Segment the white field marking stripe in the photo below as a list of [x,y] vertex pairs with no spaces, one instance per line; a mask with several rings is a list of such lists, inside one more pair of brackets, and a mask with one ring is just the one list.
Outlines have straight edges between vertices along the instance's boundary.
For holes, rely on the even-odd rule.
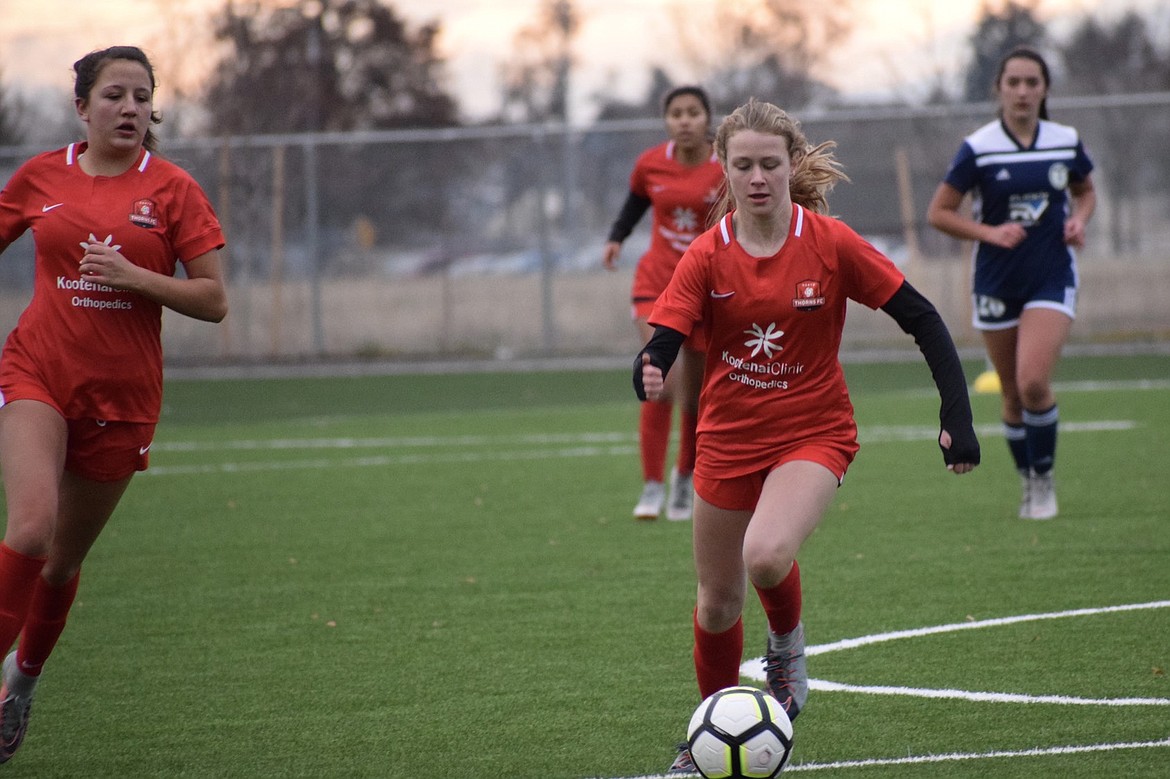
[[[460,446],[543,445],[558,444],[618,444],[636,441],[636,436],[630,433],[592,432],[593,433],[543,434],[504,436],[473,435],[448,437],[432,436],[356,438],[259,439],[211,442],[156,442],[152,448],[154,452],[243,451],[315,449],[338,449],[381,448],[392,449]],[[933,440],[939,434],[936,428],[925,426],[862,426],[858,437],[866,443],[900,441]],[[1114,431],[1134,429],[1138,426],[1134,420],[1101,420],[1086,422],[1063,422],[1060,427],[1061,433]],[[990,424],[977,427],[979,435],[990,436],[1002,433],[1002,425]]]
[[1055,383],[1054,389],[1058,391],[1083,392],[1091,392],[1127,390],[1165,390],[1170,389],[1170,379],[1135,379],[1131,380],[1090,380],[1059,382]]
[[849,692],[879,695],[897,695],[913,697],[940,699],[957,699],[976,702],[1019,703],[1032,703],[1070,705],[1116,706],[1170,706],[1170,699],[1160,698],[1114,698],[1094,699],[1055,695],[1032,695],[1005,693],[977,692],[958,690],[846,684],[816,679],[809,679],[809,689],[832,692]]
[[[858,434],[859,440],[863,443],[876,443],[898,441],[932,440],[938,436],[938,429],[925,426],[860,426]],[[1060,433],[1125,431],[1137,428],[1138,424],[1132,420],[1100,420],[1085,422],[1060,422]],[[988,437],[999,435],[1003,430],[1003,424],[986,424],[975,427],[978,435]]]
[[977,753],[956,753],[933,755],[910,756],[897,758],[876,758],[872,759],[826,763],[811,763],[791,764],[785,768],[784,773],[800,771],[811,771],[869,767],[936,763],[975,760],[1046,756],[1056,756],[1111,751],[1170,747],[1170,738],[1152,741],[1111,743],[1037,748],[1021,750],[1000,750]]
[[160,442],[155,444],[154,450],[189,452],[194,451],[246,450],[389,448],[415,448],[439,446],[494,446],[505,444],[619,443],[636,440],[635,435],[628,433],[582,433],[578,434],[545,434],[502,436],[472,435],[444,437],[432,436],[403,437],[263,439],[209,442]]
[[[1036,748],[1021,750],[1000,750],[976,753],[957,753],[911,756],[892,758],[880,758],[822,763],[790,763],[782,773],[905,765],[1027,757],[1058,756],[1099,752],[1170,747],[1170,738],[1155,741],[1110,743]],[[652,774],[622,778],[627,779],[670,779],[668,774]]]
[[[1052,387],[1057,393],[1070,392],[1105,392],[1128,391],[1164,391],[1170,388],[1170,379],[1132,379],[1130,380],[1087,380],[1055,382]],[[912,397],[937,397],[937,392],[934,388],[927,386],[902,390],[889,393]],[[970,394],[977,394],[972,385],[968,387]]]
[[[814,689],[931,698],[958,698],[967,700],[1024,703],[1043,703],[1073,705],[1134,706],[1136,705],[1170,706],[1170,698],[1122,698],[1088,699],[1065,696],[1013,694],[884,686],[861,686],[814,679],[810,679],[810,687]],[[814,655],[854,648],[893,640],[980,628],[1000,626],[1025,622],[1164,608],[1170,607],[1170,600],[1143,603],[1062,611],[958,623],[878,634],[807,647],[806,655]],[[742,663],[740,671],[741,675],[761,682],[765,681],[764,658],[760,657]]]
[[340,468],[381,467],[401,465],[492,461],[490,462],[607,456],[626,456],[638,453],[637,446],[585,446],[566,449],[530,450],[519,452],[488,451],[480,453],[469,452],[428,455],[424,454],[368,457],[336,460],[327,459],[226,463],[199,465],[153,466],[144,473],[148,476],[159,476],[213,474]]
[[928,635],[1035,621],[1078,617],[1129,611],[1170,608],[1170,599],[1144,603],[1080,609],[990,619],[890,632],[850,639],[846,639],[832,643],[808,647],[806,651],[807,656],[844,650],[897,639],[919,637]]

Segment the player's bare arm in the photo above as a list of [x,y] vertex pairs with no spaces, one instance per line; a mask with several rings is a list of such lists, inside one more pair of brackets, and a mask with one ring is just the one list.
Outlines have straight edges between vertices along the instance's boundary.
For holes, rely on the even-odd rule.
[[210,251],[186,263],[186,278],[160,274],[132,263],[114,247],[99,241],[86,243],[79,270],[88,280],[116,288],[135,292],[179,313],[204,321],[219,322],[227,315],[227,301],[217,251]]
[[936,190],[927,211],[927,220],[935,228],[955,238],[982,242],[1007,249],[1014,248],[1026,237],[1026,230],[1021,225],[1009,222],[998,225],[987,225],[959,213],[964,195],[948,184],[942,182]]

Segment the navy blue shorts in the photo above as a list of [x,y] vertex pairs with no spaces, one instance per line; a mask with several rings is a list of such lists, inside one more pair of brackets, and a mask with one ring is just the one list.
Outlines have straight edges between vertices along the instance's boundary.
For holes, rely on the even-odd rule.
[[976,330],[996,330],[1007,329],[1018,326],[1022,311],[1029,308],[1047,308],[1059,311],[1065,314],[1071,319],[1075,319],[1077,287],[1067,286],[1061,281],[1043,286],[1026,297],[1000,297],[984,294],[972,294],[973,308],[972,324]]

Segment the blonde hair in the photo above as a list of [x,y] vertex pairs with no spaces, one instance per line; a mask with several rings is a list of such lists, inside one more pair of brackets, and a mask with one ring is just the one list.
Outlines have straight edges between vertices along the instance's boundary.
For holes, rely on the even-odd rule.
[[[849,181],[848,177],[832,152],[836,145],[834,141],[826,141],[814,146],[810,144],[800,127],[800,123],[778,107],[770,103],[751,99],[724,118],[717,129],[714,145],[720,164],[727,170],[727,143],[736,132],[748,130],[780,136],[786,140],[792,166],[789,184],[789,190],[792,201],[812,211],[824,214],[828,213],[827,194],[840,180]],[[729,188],[725,184],[721,200],[713,211],[716,221],[735,207]]]

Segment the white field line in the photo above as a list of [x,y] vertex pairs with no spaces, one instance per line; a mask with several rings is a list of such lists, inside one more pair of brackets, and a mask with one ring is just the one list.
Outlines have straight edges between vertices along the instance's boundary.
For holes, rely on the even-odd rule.
[[[1029,748],[1021,750],[998,750],[986,752],[916,755],[894,758],[873,758],[849,761],[794,763],[785,768],[784,773],[981,760],[1053,756],[1111,751],[1170,747],[1170,737],[1161,740]],[[813,655],[855,648],[905,638],[913,638],[942,633],[1036,621],[1170,607],[1170,600],[1144,603],[1078,609],[957,623],[876,634],[808,647],[805,654]],[[810,679],[810,689],[871,694],[905,695],[929,698],[948,698],[1003,703],[1038,703],[1111,706],[1170,706],[1170,699],[1150,698],[1085,699],[1066,696],[1034,696],[1014,694],[853,685]],[[764,682],[763,657],[744,662],[741,668],[741,676]],[[669,779],[667,774],[651,774],[621,779]]]
[[952,699],[979,702],[1127,707],[1140,706],[1170,706],[1170,699],[1160,698],[1106,698],[1096,699],[1057,695],[1034,695],[986,692],[977,692],[960,690],[847,684],[814,679],[809,679],[810,689],[833,692],[849,692],[861,694],[902,696],[935,699]]
[[302,438],[196,442],[158,442],[152,451],[174,451],[179,452],[235,450],[239,451],[260,450],[333,449],[382,448],[390,449],[419,448],[442,446],[470,446],[531,445],[625,443],[635,441],[636,437],[630,433],[580,433],[566,434],[500,435],[473,435],[442,437],[436,436],[417,436],[354,438]]
[[1152,741],[1110,743],[1086,745],[1076,745],[1018,750],[999,750],[987,752],[912,756],[897,758],[882,758],[824,763],[810,763],[794,764],[786,767],[783,773],[792,772],[887,766],[923,764],[961,761],[1078,754],[1096,752],[1170,747],[1170,738]]
[[[963,761],[1053,756],[1113,751],[1170,747],[1170,738],[1151,741],[1108,743],[1084,745],[1075,745],[1015,750],[999,750],[984,752],[910,756],[894,758],[874,758],[849,761],[793,763],[788,765],[781,774],[803,772],[889,766],[926,764]],[[652,774],[622,778],[627,779],[672,779],[668,774]]]
[[373,456],[335,460],[322,458],[281,461],[266,461],[164,466],[151,466],[144,475],[162,476],[259,472],[340,468],[344,469],[442,463],[497,462],[592,457],[629,456],[637,453],[637,447],[632,444],[625,446],[584,446],[556,449],[528,449],[523,451],[505,452],[492,450],[477,452],[453,452],[438,454],[410,454]]
[[[391,450],[396,453],[337,460],[318,458],[277,461],[254,461],[184,465],[154,465],[145,474],[157,476],[342,468],[385,467],[401,465],[636,455],[636,436],[631,433],[597,432],[563,434],[370,437],[252,439],[202,442],[191,441],[157,442],[151,451],[158,453],[273,451],[351,451],[365,449]],[[914,441],[934,441],[938,429],[924,426],[869,426],[859,429],[859,438],[863,444]],[[1138,427],[1134,420],[1099,420],[1088,422],[1062,423],[1061,433],[1123,431]],[[978,428],[979,435],[992,436],[1001,433],[1000,425],[985,425]],[[421,450],[457,448],[464,450],[428,453]],[[521,451],[501,451],[500,447],[530,447]],[[416,450],[406,454],[401,450]]]
[[1058,392],[1111,392],[1123,390],[1154,391],[1160,391],[1170,389],[1170,379],[1134,379],[1132,380],[1091,380],[1056,382],[1053,388]]
[[[809,679],[810,688],[816,690],[931,698],[961,699],[970,701],[1038,704],[1117,706],[1170,706],[1170,698],[1107,698],[1093,699],[1056,695],[1029,695],[1012,693],[971,691],[890,686],[851,685],[816,679]],[[1170,608],[1170,600],[1143,603],[1069,610],[956,623],[877,634],[807,647],[806,654],[813,655],[846,650],[894,640],[1037,621],[1079,617],[1130,611]],[[744,662],[741,667],[741,675],[762,682],[766,679],[763,668],[764,659],[760,657]]]

